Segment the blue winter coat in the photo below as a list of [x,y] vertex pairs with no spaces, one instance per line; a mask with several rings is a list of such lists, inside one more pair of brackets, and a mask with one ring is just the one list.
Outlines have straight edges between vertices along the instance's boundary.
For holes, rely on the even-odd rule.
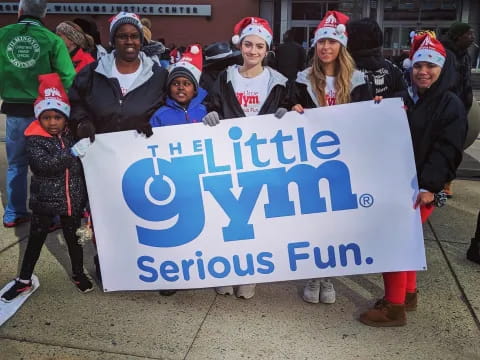
[[168,96],[166,100],[166,105],[158,109],[154,114],[150,120],[150,124],[154,127],[174,125],[184,124],[197,122],[201,122],[203,117],[207,114],[207,110],[203,102],[207,95],[207,91],[200,87],[199,86],[197,95],[192,99],[186,110],[178,103]]

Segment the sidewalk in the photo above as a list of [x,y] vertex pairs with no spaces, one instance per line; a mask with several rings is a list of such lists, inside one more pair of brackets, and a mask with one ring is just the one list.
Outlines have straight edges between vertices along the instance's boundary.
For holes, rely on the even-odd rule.
[[[383,295],[383,284],[380,275],[354,276],[334,279],[337,296],[336,305],[312,305],[301,301],[302,281],[258,284],[256,297],[248,301],[216,295],[212,289],[181,291],[170,297],[162,297],[156,292],[134,292],[102,293],[98,286],[92,293],[80,294],[69,280],[69,262],[65,244],[59,232],[50,235],[35,271],[42,284],[15,316],[0,328],[0,359],[73,359],[77,360],[120,359],[403,359],[480,359],[480,265],[465,261],[465,253],[474,231],[476,218],[480,205],[480,182],[458,179],[454,184],[455,194],[446,207],[436,210],[424,228],[429,271],[419,273],[419,306],[416,312],[408,313],[408,325],[400,328],[370,328],[356,321],[360,313],[372,305],[373,300]],[[0,229],[0,287],[17,275],[20,257],[25,248],[29,225],[23,225],[17,229]],[[90,246],[85,249],[86,269],[94,275],[92,259],[93,250]],[[480,139],[467,152],[474,159],[480,160]],[[0,145],[0,171],[5,172],[5,149]],[[0,138],[4,133],[4,119],[0,114]]]

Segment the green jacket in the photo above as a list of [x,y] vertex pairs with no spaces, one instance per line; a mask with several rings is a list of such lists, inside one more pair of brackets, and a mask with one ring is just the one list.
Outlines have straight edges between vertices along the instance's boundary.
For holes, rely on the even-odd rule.
[[38,75],[43,74],[57,72],[62,80],[64,86],[67,92],[76,74],[68,51],[63,40],[45,27],[39,19],[27,16],[22,16],[17,23],[0,28],[0,96],[5,103],[22,104],[33,104],[38,94]]

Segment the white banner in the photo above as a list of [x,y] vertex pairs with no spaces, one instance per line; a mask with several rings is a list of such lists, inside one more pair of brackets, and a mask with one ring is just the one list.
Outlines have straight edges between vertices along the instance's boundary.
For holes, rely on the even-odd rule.
[[226,120],[215,127],[193,124],[155,128],[153,136],[147,139],[132,131],[99,135],[83,159],[102,272],[103,285],[106,291],[197,288],[309,278],[393,271],[427,269],[419,211],[412,208],[418,188],[408,122],[400,99],[388,99],[377,105],[369,102],[307,110],[303,115],[291,111],[279,120],[272,115]]

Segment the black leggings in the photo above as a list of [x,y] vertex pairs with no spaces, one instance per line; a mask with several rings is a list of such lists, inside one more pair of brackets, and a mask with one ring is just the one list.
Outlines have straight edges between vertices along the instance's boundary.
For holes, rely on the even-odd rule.
[[[25,280],[31,279],[34,269],[40,255],[41,250],[49,232],[49,228],[53,221],[54,216],[32,214],[30,229],[30,233],[26,250],[23,260],[20,275],[20,279]],[[73,275],[83,273],[83,249],[78,243],[78,237],[75,232],[80,227],[81,218],[78,216],[60,216],[64,237],[66,241],[71,262]]]

